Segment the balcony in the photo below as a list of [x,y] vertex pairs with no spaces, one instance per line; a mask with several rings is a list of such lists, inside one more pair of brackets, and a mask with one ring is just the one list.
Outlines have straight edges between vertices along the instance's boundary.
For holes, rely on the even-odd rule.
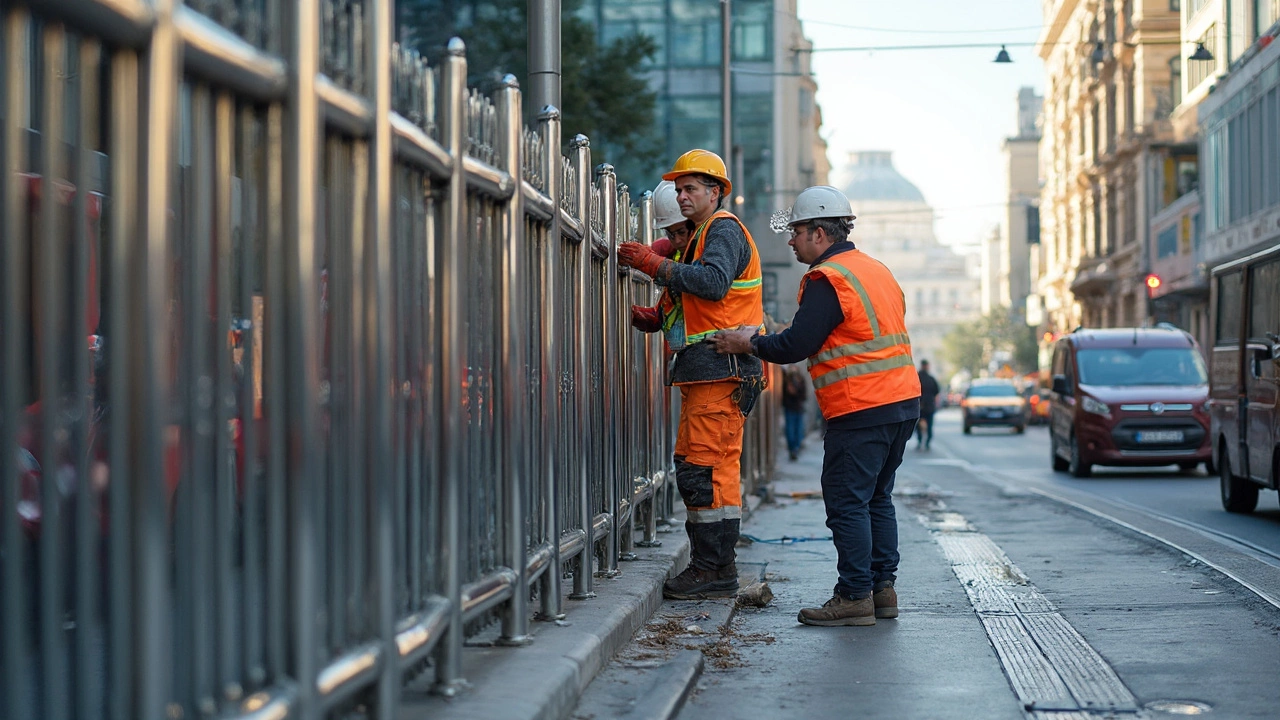
[[1117,274],[1108,258],[1099,258],[1095,257],[1082,259],[1076,270],[1075,277],[1070,286],[1072,294],[1078,297],[1087,296],[1100,296],[1108,294],[1112,289],[1117,279]]

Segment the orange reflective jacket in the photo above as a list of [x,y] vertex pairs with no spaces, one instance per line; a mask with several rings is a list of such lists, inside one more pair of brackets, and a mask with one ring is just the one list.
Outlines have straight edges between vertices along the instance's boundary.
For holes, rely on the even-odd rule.
[[802,280],[799,293],[801,299],[809,279],[826,277],[835,290],[845,319],[829,335],[818,353],[809,358],[808,364],[817,400],[823,415],[827,419],[920,396],[921,390],[918,376],[914,368],[905,321],[905,302],[901,288],[889,270],[880,262],[855,249],[838,254],[811,269]]
[[762,277],[759,253],[750,234],[740,220],[731,213],[721,210],[699,225],[689,240],[690,262],[696,261],[702,256],[707,235],[711,224],[718,219],[725,218],[733,220],[741,229],[751,250],[750,260],[741,274],[733,280],[728,292],[721,300],[708,300],[689,293],[682,294],[686,340],[687,346],[699,342],[720,330],[734,329],[741,326],[758,327],[763,331],[763,308]]

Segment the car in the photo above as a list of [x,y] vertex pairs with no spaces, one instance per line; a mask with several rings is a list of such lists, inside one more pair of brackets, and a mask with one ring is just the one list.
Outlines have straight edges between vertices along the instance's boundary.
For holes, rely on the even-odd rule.
[[1210,309],[1212,347],[1209,410],[1212,447],[1219,475],[1221,504],[1227,512],[1248,513],[1256,509],[1260,489],[1280,490],[1280,311],[1280,244],[1212,269]]
[[1027,411],[1028,425],[1046,425],[1049,413],[1049,405],[1047,391],[1034,385],[1027,385],[1022,391],[1022,395],[1027,403]]
[[1027,402],[1012,381],[1000,379],[980,379],[973,381],[965,392],[961,404],[963,416],[963,433],[970,434],[973,426],[1004,426],[1011,427],[1019,434],[1024,433],[1028,420]]
[[1208,376],[1200,348],[1191,334],[1171,326],[1098,329],[1079,329],[1060,338],[1055,345],[1051,366],[1050,451],[1052,469],[1087,478],[1095,465],[1153,467],[1175,464],[1187,471],[1202,463],[1212,467],[1212,455],[1207,408]]

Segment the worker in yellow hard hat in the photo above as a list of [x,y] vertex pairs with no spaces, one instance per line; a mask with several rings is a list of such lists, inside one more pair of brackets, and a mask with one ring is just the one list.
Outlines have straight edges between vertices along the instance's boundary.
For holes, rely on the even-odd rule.
[[708,150],[691,150],[680,157],[663,179],[673,181],[681,214],[697,226],[679,260],[668,259],[639,243],[621,243],[618,249],[619,265],[639,269],[680,299],[684,317],[683,348],[677,353],[669,381],[680,388],[682,401],[675,453],[677,484],[687,509],[686,529],[692,546],[689,568],[664,585],[664,597],[675,599],[733,596],[738,589],[735,548],[740,533],[741,511],[740,466],[744,422],[764,385],[762,361],[750,354],[720,355],[706,340],[719,330],[763,326],[761,261],[751,234],[737,217],[722,208],[732,188],[723,159]]

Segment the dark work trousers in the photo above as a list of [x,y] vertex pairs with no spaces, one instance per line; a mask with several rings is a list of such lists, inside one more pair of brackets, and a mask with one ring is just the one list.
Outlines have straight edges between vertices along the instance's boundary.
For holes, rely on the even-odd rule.
[[916,419],[850,430],[827,429],[824,444],[824,458],[821,482],[828,526],[831,530],[838,555],[838,581],[834,592],[849,599],[857,599],[870,595],[876,583],[895,580],[899,560],[897,523],[891,495],[897,470],[902,461],[904,450],[915,429]]

